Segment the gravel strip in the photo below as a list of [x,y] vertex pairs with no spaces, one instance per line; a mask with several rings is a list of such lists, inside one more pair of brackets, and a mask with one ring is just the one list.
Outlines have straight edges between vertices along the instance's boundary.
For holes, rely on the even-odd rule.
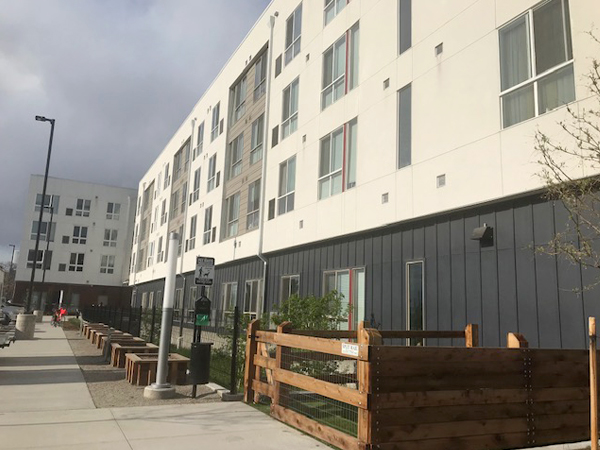
[[90,341],[79,335],[78,331],[64,329],[64,332],[72,349],[87,384],[88,389],[97,408],[141,406],[176,404],[190,404],[220,401],[220,396],[204,385],[197,385],[197,399],[191,399],[192,385],[175,385],[176,395],[173,399],[159,400],[150,400],[143,397],[144,386],[136,386],[129,384],[125,378],[125,369],[115,368],[105,362],[100,350],[95,347]]

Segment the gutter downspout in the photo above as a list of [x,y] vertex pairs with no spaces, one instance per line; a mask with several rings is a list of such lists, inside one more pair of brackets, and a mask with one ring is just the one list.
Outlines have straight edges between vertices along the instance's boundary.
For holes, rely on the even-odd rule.
[[273,37],[275,21],[279,14],[276,10],[269,18],[270,33],[268,46],[267,67],[265,109],[264,117],[263,144],[264,145],[262,166],[261,185],[259,231],[259,239],[257,256],[263,263],[262,303],[262,312],[266,311],[266,303],[265,299],[267,279],[267,272],[268,262],[263,253],[264,231],[265,200],[266,186],[267,162],[267,150],[269,147],[269,118],[271,90],[272,57],[273,51]]

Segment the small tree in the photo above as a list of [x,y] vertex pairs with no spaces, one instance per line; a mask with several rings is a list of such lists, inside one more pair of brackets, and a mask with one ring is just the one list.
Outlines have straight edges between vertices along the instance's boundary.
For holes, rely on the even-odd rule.
[[296,294],[291,296],[277,307],[275,312],[272,317],[272,321],[277,325],[285,321],[290,321],[294,329],[313,330],[335,330],[339,328],[340,323],[346,321],[348,314],[347,308],[343,304],[343,295],[336,291],[332,291],[322,297],[318,297],[311,295],[305,297],[301,297]]
[[[585,267],[600,268],[600,250],[597,245],[600,234],[600,61],[594,57],[591,69],[585,76],[591,96],[592,107],[586,108],[580,104],[567,106],[568,119],[558,122],[566,137],[566,143],[557,141],[541,130],[535,132],[535,148],[540,154],[539,163],[542,167],[540,175],[546,186],[548,199],[562,202],[569,214],[569,220],[564,231],[558,231],[546,245],[536,247],[536,251],[552,255],[561,255],[571,262]],[[587,33],[599,45],[600,40],[591,33]],[[600,283],[600,277],[593,285]]]

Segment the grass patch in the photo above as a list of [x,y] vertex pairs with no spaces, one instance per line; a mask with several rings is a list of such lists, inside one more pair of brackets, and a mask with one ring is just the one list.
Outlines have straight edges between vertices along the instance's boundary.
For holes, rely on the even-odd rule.
[[[222,352],[216,351],[212,351],[211,354],[210,368],[209,377],[210,381],[226,388],[230,388],[231,357],[230,357]],[[191,349],[184,347],[178,348],[174,345],[171,345],[170,352],[172,353],[176,353],[189,358],[191,357]]]
[[79,330],[80,328],[80,319],[76,318],[69,318],[69,319],[63,322],[61,327],[65,330]]

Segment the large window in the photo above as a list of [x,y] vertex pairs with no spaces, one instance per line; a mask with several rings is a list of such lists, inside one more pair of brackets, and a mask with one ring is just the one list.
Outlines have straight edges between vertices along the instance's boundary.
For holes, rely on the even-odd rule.
[[284,89],[283,94],[282,119],[281,131],[283,140],[285,138],[297,130],[298,124],[298,106],[299,84],[299,78],[296,78],[293,82]]
[[119,203],[115,203],[109,202],[107,206],[107,210],[106,219],[113,220],[119,220],[120,214],[120,209],[121,205]]
[[229,162],[228,179],[233,178],[241,173],[242,169],[242,163],[243,141],[243,133],[241,133],[229,144]]
[[223,322],[229,314],[232,313],[237,303],[237,282],[232,282],[228,283],[223,283],[221,293],[221,317]]
[[324,24],[326,25],[332,21],[337,15],[347,4],[350,0],[325,0],[324,15]]
[[118,230],[114,229],[105,229],[104,233],[104,237],[103,246],[111,247],[115,247],[117,246],[117,242]]
[[260,198],[261,180],[259,179],[249,184],[248,191],[247,223],[247,230],[253,229],[259,227],[260,211]]
[[293,295],[299,295],[299,289],[300,275],[290,275],[281,277],[281,290],[280,301],[283,302],[289,298]]
[[189,141],[174,155],[173,170],[173,182],[177,181],[183,174],[187,172],[189,162],[190,150],[190,143]]
[[217,154],[214,154],[209,160],[208,174],[207,187],[207,192],[210,192],[215,188],[216,184],[216,162]]
[[73,234],[71,242],[74,244],[86,244],[87,242],[88,231],[88,227],[82,226],[74,226],[73,230]]
[[401,54],[410,48],[412,44],[412,0],[398,0],[398,11],[399,15],[398,20],[399,27],[398,34],[398,53]]
[[355,119],[336,130],[322,139],[320,143],[320,150],[318,190],[318,198],[323,199],[339,193],[355,186],[356,182],[356,160],[357,120]]
[[34,221],[31,228],[30,239],[35,240],[37,236],[38,228],[40,233],[40,241],[47,241],[54,242],[55,232],[56,226],[56,222],[47,222],[43,221],[40,226],[40,222]]
[[398,168],[405,167],[411,165],[412,159],[412,89],[410,84],[400,90],[398,94]]
[[84,260],[85,254],[81,253],[71,253],[70,255],[70,259],[68,267],[68,270],[72,272],[82,272],[83,270]]
[[252,123],[251,140],[250,165],[254,164],[262,159],[263,147],[264,123],[264,115],[261,115]]
[[179,190],[174,191],[176,192],[172,192],[171,197],[170,210],[170,214],[172,219],[178,215],[178,210],[180,202],[179,199]]
[[256,319],[261,312],[262,304],[262,280],[258,279],[259,280],[252,280],[246,281],[245,285],[244,308],[243,313],[250,319]]
[[233,118],[232,122],[233,122],[230,126],[235,123],[243,116],[245,112],[246,90],[246,75],[233,87]]
[[90,213],[90,211],[91,201],[86,199],[77,199],[75,212],[75,216],[89,217]]
[[[169,168],[169,164],[167,163],[165,168],[164,177],[164,184],[163,188],[166,189],[170,184]],[[138,202],[138,209],[140,205]],[[139,209],[138,212],[139,214]]]
[[[408,262],[406,266],[407,292],[407,300],[408,312],[407,317],[408,319],[407,328],[412,331],[422,331],[424,328],[424,278],[423,261],[417,261],[413,262]],[[410,339],[410,345],[423,345],[423,339],[419,338],[417,339]]]
[[164,237],[160,236],[158,241],[157,254],[157,263],[163,262],[164,258],[163,242],[163,238]]
[[574,75],[568,0],[551,0],[527,12],[499,30],[501,78],[501,100],[503,127],[507,127],[544,113],[575,100]]
[[294,156],[280,164],[279,178],[278,203],[278,215],[284,214],[293,210],[294,208],[295,186],[295,175],[296,157]]
[[166,223],[167,221],[167,217],[168,215],[166,207],[166,199],[163,199],[161,206],[161,211],[160,224],[162,225]]
[[220,108],[220,102],[213,107],[212,114],[211,138],[211,142],[215,140],[219,135],[219,130]]
[[[58,213],[59,203],[60,196],[54,195],[46,194],[43,205],[44,209],[50,210],[50,208],[54,208],[54,213],[56,214]],[[42,206],[42,194],[36,194],[35,211],[39,211]]]
[[302,2],[288,18],[286,22],[285,61],[286,66],[295,56],[299,54],[301,47],[302,11]]
[[239,214],[240,200],[240,194],[241,193],[237,192],[225,200],[226,223],[225,226],[225,237],[229,237],[237,235],[238,231]]
[[194,171],[194,176],[192,193],[190,195],[190,205],[199,199],[200,187],[201,172],[201,168],[199,168]]
[[357,86],[358,82],[358,59],[359,37],[359,25],[357,23],[329,48],[323,53],[323,68],[322,83],[321,106],[322,110],[326,108]]
[[112,274],[114,273],[115,261],[115,256],[113,255],[102,255],[101,259],[100,272],[100,273],[107,274]]
[[340,323],[340,329],[353,330],[357,329],[358,323],[364,320],[365,316],[365,268],[354,268],[352,269],[329,271],[324,272],[324,295],[334,290],[343,296],[342,305],[348,310],[348,318],[347,323]]
[[212,222],[212,205],[205,209],[205,216],[203,234],[203,245],[211,243],[214,239],[211,238]]
[[266,91],[267,62],[267,55],[268,54],[264,53],[255,64],[255,78],[254,99],[255,101],[261,97]]
[[[37,258],[35,258],[35,265],[36,269],[40,269],[49,270],[51,266],[52,251],[38,250],[37,254]],[[33,250],[29,250],[28,253],[26,267],[29,268],[33,268],[35,251]]]
[[195,244],[197,224],[197,215],[191,216],[190,223],[189,238],[187,247],[187,251],[190,251],[195,249]]
[[198,126],[197,131],[197,143],[195,149],[194,147],[193,156],[193,160],[203,152],[204,133],[205,123],[204,121]]

